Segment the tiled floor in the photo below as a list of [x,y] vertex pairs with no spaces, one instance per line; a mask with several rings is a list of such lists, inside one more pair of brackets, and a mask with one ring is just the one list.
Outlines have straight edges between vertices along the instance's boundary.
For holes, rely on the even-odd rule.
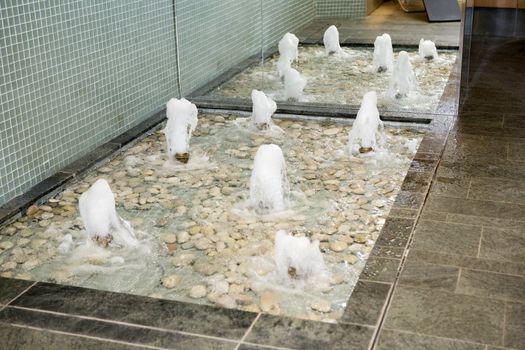
[[380,333],[378,349],[504,349],[525,349],[525,198],[523,146],[525,142],[525,89],[522,83],[525,77],[522,69],[525,47],[525,40],[501,37],[491,38],[486,36],[472,37],[473,58],[465,102],[449,136],[421,216],[417,223],[406,261],[400,275]]
[[344,44],[372,44],[377,36],[386,33],[391,34],[393,45],[417,45],[422,37],[423,38],[435,41],[437,46],[446,47],[459,47],[460,22],[428,23],[425,12],[415,13],[405,13],[395,0],[385,2],[377,9],[368,16],[361,19],[353,19],[327,18],[319,19],[310,24],[304,30],[297,34],[302,43],[322,43],[324,31],[332,24],[337,26],[340,34],[340,41]]
[[[448,112],[434,119],[410,168],[408,175],[364,272],[350,300],[341,322],[337,324],[308,321],[87,289],[0,278],[0,349],[298,349],[381,349],[482,350],[525,349],[525,207],[523,178],[525,174],[524,152],[525,144],[525,89],[523,65],[525,42],[501,38],[489,38],[485,35],[472,38],[472,61],[466,101],[456,121]],[[456,109],[457,74],[452,75],[442,100],[442,109],[448,111]]]

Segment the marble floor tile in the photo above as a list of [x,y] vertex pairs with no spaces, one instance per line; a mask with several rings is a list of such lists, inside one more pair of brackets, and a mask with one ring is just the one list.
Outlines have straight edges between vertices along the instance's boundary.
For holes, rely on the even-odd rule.
[[361,349],[366,350],[371,339],[373,331],[371,327],[353,325],[340,323],[341,324],[334,324],[281,317],[263,314],[257,321],[245,339],[248,343],[265,344],[273,346],[305,350],[331,349],[334,350]]
[[511,348],[521,349],[525,349],[525,304],[519,303],[507,303],[506,312],[506,319],[505,334],[504,345]]
[[430,195],[426,203],[426,209],[433,211],[444,212],[448,213],[504,219],[509,220],[523,220],[525,217],[525,205],[514,204],[498,202],[469,199],[464,199],[433,195]]
[[483,258],[504,261],[509,261],[519,263],[525,263],[525,223],[519,223],[522,228],[500,228],[488,226],[484,226],[480,247],[479,257]]
[[409,254],[408,259],[401,273],[398,284],[402,286],[413,287],[447,290],[447,291],[454,292],[458,279],[460,268],[451,266],[445,266],[421,262],[414,259],[411,259]]
[[256,314],[237,310],[146,297],[133,295],[45,283],[38,283],[21,297],[17,299],[13,305],[74,315],[94,317],[107,320],[120,321],[134,324],[187,332],[231,339],[241,339],[244,334],[255,318]]
[[457,350],[485,350],[485,345],[459,341],[436,337],[401,332],[385,329],[383,329],[380,334],[378,343],[376,349],[379,350]]
[[520,204],[525,204],[525,182],[519,180],[515,180],[500,178],[472,178],[470,188],[468,192],[468,198],[475,199],[493,201],[497,201]]
[[16,297],[25,290],[31,286],[35,282],[31,281],[21,280],[17,279],[7,278],[0,277],[0,304],[6,304]]
[[411,245],[411,249],[440,252],[451,254],[471,256],[477,256],[481,234],[481,226],[475,226],[459,224],[446,223],[435,221],[426,220],[418,222],[413,240]]
[[75,349],[90,350],[144,350],[148,348],[141,347],[89,338],[79,337],[66,334],[62,334],[39,330],[18,327],[0,324],[0,337],[2,345],[2,350],[40,350],[44,349],[63,350],[71,350]]
[[521,276],[516,276],[476,270],[462,269],[458,284],[457,283],[456,293],[510,301],[525,302],[525,277]]
[[193,350],[205,350],[209,349],[226,350],[232,350],[237,346],[236,342],[223,341],[216,339],[197,337],[179,333],[162,331],[151,329],[120,324],[60,315],[25,309],[12,308],[8,307],[0,312],[0,322],[7,324],[45,329],[52,331],[56,331],[79,335],[99,338],[147,346]]
[[504,314],[505,303],[501,301],[465,295],[459,295],[448,292],[429,289],[411,288],[398,286],[394,294],[384,325],[387,329],[401,330],[428,335],[438,336],[493,345],[502,345]]
[[362,324],[375,326],[379,319],[382,310],[387,300],[388,294],[391,288],[391,284],[363,281],[358,281],[347,303],[347,306],[344,314],[340,322],[344,322]]

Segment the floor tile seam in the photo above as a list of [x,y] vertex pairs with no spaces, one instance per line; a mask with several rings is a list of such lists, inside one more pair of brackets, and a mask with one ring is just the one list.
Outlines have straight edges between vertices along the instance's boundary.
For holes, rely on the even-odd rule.
[[462,269],[461,266],[458,270],[458,273],[456,282],[454,290],[454,294],[459,294],[461,293],[457,293],[457,292],[459,288],[461,276]]
[[15,301],[21,296],[25,293],[35,285],[39,282],[38,281],[34,281],[31,285],[26,288],[20,293],[10,300],[9,302],[5,303],[3,309],[8,306]]
[[[244,342],[239,343],[239,347],[242,345],[246,345],[255,346],[267,349],[282,350],[295,350],[291,348],[280,347],[276,346],[266,345],[255,343],[243,341]],[[238,348],[234,349],[237,350]]]
[[[525,209],[525,202],[523,203],[519,203],[504,201],[497,201],[480,199],[468,198],[461,198],[453,197],[438,195],[434,194],[434,196],[437,196],[442,198],[455,199],[462,199],[472,201],[482,202],[486,202],[502,204],[506,204],[523,206]],[[482,217],[499,219],[508,220],[515,220],[513,219],[506,219],[504,218],[496,217],[480,216]],[[467,215],[469,214],[459,214],[462,215]],[[470,216],[475,216],[477,215],[468,215]]]
[[141,328],[161,332],[185,335],[193,337],[201,338],[205,338],[214,340],[230,342],[236,343],[240,341],[238,339],[224,338],[202,334],[195,333],[184,331],[151,326],[126,322],[123,321],[104,319],[96,317],[65,313],[48,310],[38,309],[19,306],[13,305],[8,305],[8,308],[14,309],[18,309],[35,312],[41,313],[45,313],[60,316],[71,317],[80,319],[124,326],[134,328]]
[[96,340],[108,343],[112,343],[124,345],[131,346],[139,348],[145,348],[157,350],[169,350],[170,348],[159,347],[143,344],[139,344],[116,340],[108,338],[104,338],[84,335],[83,334],[79,334],[66,332],[37,327],[24,325],[4,323],[10,326],[19,328],[35,330],[50,333],[70,336],[80,338]]
[[476,345],[486,346],[490,346],[492,344],[487,344],[473,341],[455,338],[446,337],[437,335],[422,333],[414,332],[402,329],[399,329],[387,327],[383,327],[383,329],[390,331],[395,331],[395,332],[407,334],[419,336],[425,336],[437,338],[450,341],[466,343]]
[[483,240],[484,234],[484,227],[485,226],[481,225],[481,229],[480,236],[478,244],[478,248],[476,258],[478,258],[479,260],[481,253],[481,248]]
[[[392,282],[378,281],[366,279],[359,278],[358,283],[361,282],[374,283],[388,285],[392,285]],[[399,260],[401,259],[397,259],[395,260]]]
[[507,303],[506,301],[504,306],[503,321],[502,338],[502,345],[505,346],[506,327],[507,325]]
[[240,340],[239,344],[236,346],[235,350],[238,350],[240,346],[241,343],[244,342],[244,341],[253,328],[256,323],[260,317],[261,316],[261,312],[259,312],[255,318],[253,320],[248,328],[245,332],[243,336]]
[[472,178],[470,178],[468,182],[467,192],[466,195],[466,199],[472,199],[468,197],[470,196],[469,195],[472,187]]
[[[479,227],[481,230],[482,225],[480,224],[471,224],[465,223],[451,222],[438,220],[432,219],[428,219],[423,217],[418,220],[418,224],[423,221],[423,222],[430,221],[438,223],[447,223],[455,225],[467,226],[472,227]],[[455,214],[456,213],[451,213],[434,211],[430,211],[430,212],[437,213],[451,214]],[[470,215],[465,215],[468,216],[472,216]]]
[[[473,268],[465,266],[451,264],[445,263],[437,263],[431,262],[423,261],[421,262],[433,265],[437,265],[447,267],[453,267],[475,271],[480,272],[485,272],[504,275],[508,276],[519,277],[525,277],[525,273],[523,274],[514,273],[500,272],[492,270],[476,268]],[[515,262],[505,261],[492,260],[483,258],[478,258],[490,262],[505,263],[512,264],[516,264]],[[420,252],[428,252],[435,253],[437,252],[429,251],[425,250],[413,249],[413,251]],[[456,257],[461,257],[477,259],[477,258],[472,256],[468,256],[454,255]]]
[[505,304],[505,303],[510,302],[525,305],[525,302],[521,301],[505,299],[501,298],[495,298],[484,296],[472,294],[468,294],[458,293],[454,291],[450,291],[445,289],[441,289],[424,287],[404,285],[399,285],[401,288],[409,290],[422,290],[427,291],[431,289],[436,291],[442,294],[446,294],[449,296],[455,296],[470,297],[475,298],[478,300],[486,301],[491,303],[498,302]]

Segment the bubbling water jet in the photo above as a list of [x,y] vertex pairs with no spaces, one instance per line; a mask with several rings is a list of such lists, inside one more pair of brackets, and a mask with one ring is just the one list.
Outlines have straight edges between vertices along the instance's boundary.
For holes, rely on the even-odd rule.
[[359,153],[367,153],[372,151],[376,148],[378,141],[383,138],[383,124],[380,119],[379,112],[377,108],[377,95],[375,91],[372,91],[365,94],[349,135],[348,145],[352,154],[356,155]]
[[395,66],[394,71],[391,78],[390,87],[390,91],[393,96],[398,99],[405,97],[409,94],[409,92],[417,90],[417,83],[416,78],[411,65],[409,57],[407,52],[401,51],[398,56]]
[[430,40],[424,40],[423,37],[420,41],[419,46],[419,53],[420,57],[429,60],[437,59],[438,57],[437,50],[435,44],[435,43]]
[[323,38],[323,42],[325,47],[325,51],[327,56],[335,54],[339,54],[344,56],[348,56],[347,55],[340,46],[339,41],[339,33],[335,25],[331,25],[325,32]]
[[250,182],[250,191],[249,206],[255,210],[258,214],[267,214],[275,212],[280,212],[286,210],[286,201],[289,194],[289,185],[286,173],[286,163],[281,148],[273,143],[260,146],[256,153]]
[[253,105],[252,110],[252,119],[256,127],[261,130],[265,130],[269,128],[272,124],[271,117],[276,112],[277,106],[275,102],[261,91],[253,89],[251,95]]
[[298,60],[298,48],[299,40],[294,34],[290,33],[286,33],[283,37],[278,44],[278,49],[281,57],[286,57],[292,62]]
[[303,91],[307,83],[307,81],[305,77],[301,75],[298,71],[292,68],[290,68],[285,71],[284,77],[285,99],[289,101],[298,101],[302,98]]
[[388,34],[384,33],[383,35],[377,37],[374,43],[373,64],[373,71],[380,73],[385,72],[392,69],[393,65],[393,51],[391,38]]
[[319,248],[319,241],[311,241],[305,237],[295,237],[287,233],[283,230],[276,232],[274,247],[274,256],[276,267],[276,271],[278,278],[282,281],[289,283],[293,280],[300,280],[304,281],[310,279],[316,279],[325,281],[329,279],[329,271],[324,261],[323,256]]
[[184,98],[180,99],[172,98],[167,104],[167,116],[168,120],[166,126],[163,131],[166,137],[168,158],[172,160],[174,159],[182,163],[187,163],[190,157],[189,148],[189,144],[192,133],[196,127],[198,121],[197,117],[198,113],[197,108],[195,105]]
[[133,246],[137,245],[137,240],[131,225],[117,214],[115,206],[115,198],[107,181],[103,179],[99,179],[85,192],[79,197],[79,208],[80,214],[89,238],[104,247],[108,246],[111,242],[121,246]]

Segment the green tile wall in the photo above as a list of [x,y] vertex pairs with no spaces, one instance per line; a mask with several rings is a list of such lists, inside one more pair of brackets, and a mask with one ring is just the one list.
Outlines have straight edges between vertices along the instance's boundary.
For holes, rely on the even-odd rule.
[[102,143],[125,131],[162,107],[168,98],[175,95],[177,86],[176,51],[171,0],[0,0],[0,204],[16,196]]
[[294,32],[310,22],[316,15],[316,7],[315,0],[263,0],[263,23],[264,43],[265,49],[277,45],[279,41],[286,32]]
[[355,18],[365,16],[367,11],[366,6],[366,0],[316,0],[317,12],[317,17],[328,17],[351,18]]
[[[297,30],[316,16],[316,0],[45,0],[0,0],[0,205],[6,202],[111,138],[120,134],[163,107],[166,101],[179,94],[179,70],[182,94],[186,95],[248,57],[261,52],[261,46],[274,46],[285,32]],[[174,5],[177,22],[175,33]]]
[[261,0],[205,0],[176,0],[176,6],[182,93],[187,94],[239,63],[261,51],[261,45],[268,47],[276,45],[284,33],[296,30],[310,22],[315,16],[315,0]]

